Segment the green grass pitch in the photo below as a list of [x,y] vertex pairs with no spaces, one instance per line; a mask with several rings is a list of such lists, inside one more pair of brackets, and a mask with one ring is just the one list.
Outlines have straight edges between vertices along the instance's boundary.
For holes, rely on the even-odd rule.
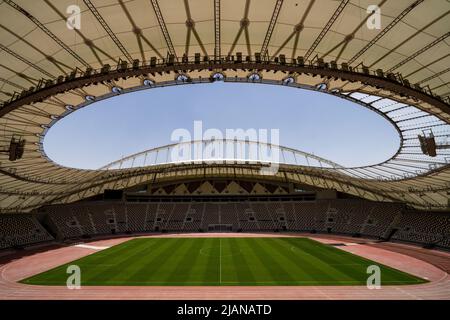
[[368,277],[367,266],[375,264],[381,268],[381,285],[417,284],[427,282],[422,279],[349,253],[331,246],[306,238],[282,237],[278,238],[137,238],[90,255],[21,281],[26,284],[45,285],[66,285],[67,276],[67,266],[74,264],[81,268],[81,286],[98,285],[148,286],[165,285],[189,286],[278,285],[365,285]]

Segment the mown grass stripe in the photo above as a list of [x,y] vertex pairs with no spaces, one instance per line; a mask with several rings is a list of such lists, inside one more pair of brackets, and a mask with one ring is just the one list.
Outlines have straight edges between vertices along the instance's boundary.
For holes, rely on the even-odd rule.
[[[205,246],[202,254],[205,256],[204,265],[202,280],[210,285],[219,285],[219,269],[218,267],[219,259],[218,255],[213,254],[214,251],[218,251],[219,242],[217,238],[208,238],[209,241],[205,243]],[[208,254],[205,252],[208,252],[208,247],[212,253]]]
[[172,282],[187,282],[196,265],[200,255],[200,251],[203,245],[204,240],[200,239],[188,239],[191,241],[186,241],[180,246],[179,250],[180,254],[174,256],[168,265],[165,271],[166,275],[162,278],[169,284]]
[[[325,245],[311,239],[305,239],[304,244],[307,244],[303,248],[308,253],[316,256],[323,261],[330,261],[329,266],[341,274],[346,274],[348,278],[358,281],[361,285],[365,285],[369,275],[367,272],[367,267],[371,265],[376,265],[380,267],[381,275],[381,284],[393,284],[394,279],[397,279],[395,284],[410,283],[414,279],[418,280],[416,283],[424,282],[421,279],[365,258],[337,248],[329,245]],[[339,277],[340,281],[346,281],[340,277]]]
[[136,272],[130,275],[130,278],[134,278],[138,280],[150,281],[161,280],[171,262],[172,258],[183,252],[182,247],[184,242],[182,238],[170,238],[170,243],[168,246],[164,246],[164,241],[161,241],[161,245],[155,253],[154,255],[151,255],[141,262],[141,267],[136,270]]
[[190,252],[190,255],[187,255],[182,263],[189,267],[190,269],[187,275],[185,282],[187,283],[191,282],[202,281],[203,273],[203,268],[206,263],[206,257],[200,252],[207,242],[207,238],[196,239],[196,244],[192,252]]
[[[324,245],[318,246],[311,242],[307,241],[296,241],[296,239],[289,239],[285,238],[287,243],[299,250],[297,254],[302,256],[304,260],[307,260],[313,267],[309,271],[310,275],[318,281],[324,281],[333,280],[339,283],[339,280],[346,281],[361,280],[355,278],[350,274],[343,272],[336,267],[331,262],[338,264],[341,262],[333,258],[327,259],[327,255],[324,254],[323,249]],[[294,250],[294,254],[296,253]]]
[[[145,253],[141,251],[137,254],[137,259],[128,259],[128,267],[121,270],[116,270],[114,275],[110,275],[110,279],[105,282],[111,285],[125,285],[130,281],[146,281],[150,272],[157,272],[157,269],[163,266],[164,257],[167,256],[168,252],[173,252],[173,249],[179,246],[177,239],[169,238],[162,242],[160,239],[152,239],[152,241],[157,241],[149,252]],[[89,281],[95,284],[99,282],[96,278]]]
[[[83,269],[87,266],[83,263],[81,264],[82,272],[82,282],[87,283],[91,281],[100,282],[104,281],[107,282],[117,278],[122,278],[127,271],[126,268],[131,265],[136,265],[135,262],[141,260],[142,256],[146,255],[146,251],[151,250],[157,245],[157,241],[137,241],[133,243],[134,247],[127,248],[128,251],[119,250],[118,253],[123,253],[113,256],[99,257],[99,259],[94,263],[90,269],[93,270],[87,273]],[[102,263],[103,267],[97,265]]]
[[[304,255],[302,251],[296,252],[290,249],[293,247],[291,243],[286,242],[283,238],[272,239],[274,240],[266,243],[267,245],[273,248],[273,251],[284,257],[284,263],[291,266],[293,275],[293,278],[297,281],[303,279],[309,281],[320,281],[319,277],[317,274],[316,270],[323,272],[327,271],[321,263],[315,263],[311,261],[310,257]],[[324,279],[331,280],[335,278],[325,273]]]
[[229,245],[229,249],[231,254],[228,259],[228,267],[223,268],[224,274],[222,277],[222,282],[225,283],[228,281],[238,283],[250,282],[250,283],[255,281],[255,277],[250,268],[251,261],[249,261],[248,256],[242,252],[240,247],[241,241],[233,238],[229,238],[227,242]]
[[274,256],[273,257],[274,252],[270,251],[265,247],[264,242],[268,241],[263,238],[257,238],[252,241],[247,241],[248,245],[252,248],[253,255],[259,263],[259,268],[267,270],[268,278],[267,280],[273,280],[275,283],[279,281],[286,281],[290,282],[295,280],[291,275],[289,271],[284,268],[277,260]]

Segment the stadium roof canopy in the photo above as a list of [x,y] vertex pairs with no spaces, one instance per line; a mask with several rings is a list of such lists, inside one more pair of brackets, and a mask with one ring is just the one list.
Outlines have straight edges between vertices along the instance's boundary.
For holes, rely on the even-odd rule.
[[[18,212],[29,211],[44,204],[75,201],[101,193],[105,189],[128,187],[148,181],[179,180],[196,177],[228,177],[255,178],[294,182],[341,191],[369,199],[384,201],[401,201],[420,208],[443,209],[449,207],[450,173],[448,149],[438,149],[436,158],[423,154],[417,136],[431,129],[438,144],[445,144],[450,132],[449,79],[450,51],[449,46],[450,2],[446,0],[398,0],[394,1],[332,0],[88,0],[81,1],[63,0],[2,0],[0,4],[0,149],[0,212]],[[376,166],[351,169],[352,173],[283,163],[276,175],[269,177],[260,176],[260,164],[161,164],[144,167],[113,170],[81,170],[63,167],[49,160],[42,149],[43,136],[52,124],[77,109],[118,94],[157,87],[209,82],[217,80],[274,84],[317,90],[356,102],[382,115],[398,129],[401,140],[398,153],[387,162]],[[8,159],[12,141],[19,147],[20,141],[26,140],[23,157],[14,161]],[[75,3],[80,7],[80,15],[68,21],[81,23],[72,30],[67,25],[67,19]],[[381,19],[380,28],[375,28],[379,12]]]

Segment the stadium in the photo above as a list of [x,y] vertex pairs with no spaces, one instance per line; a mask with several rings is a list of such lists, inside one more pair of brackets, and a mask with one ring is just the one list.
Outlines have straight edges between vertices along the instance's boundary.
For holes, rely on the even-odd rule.
[[[450,300],[450,47],[450,1],[444,0],[86,0],[2,0],[0,10],[0,300],[147,299],[151,300],[254,299],[279,299]],[[392,138],[364,144],[371,153],[346,145],[348,158],[368,157],[368,163],[349,165],[314,149],[262,139],[261,131],[253,138],[248,130],[242,135],[195,134],[188,140],[163,143],[131,152],[95,166],[95,155],[85,155],[89,168],[59,162],[44,146],[54,135],[62,141],[60,148],[75,149],[77,136],[90,128],[80,123],[73,132],[61,131],[64,123],[84,113],[126,98],[123,108],[142,93],[152,102],[165,91],[184,106],[182,89],[211,107],[222,102],[206,94],[225,87],[233,89],[228,95],[255,110],[264,103],[249,87],[269,92],[279,103],[270,108],[301,127],[308,121],[283,111],[286,101],[294,106],[301,98],[289,98],[289,94],[306,94],[313,99],[326,99],[336,109],[343,103],[370,114],[393,132]],[[338,118],[313,124],[320,130],[335,124],[337,131],[325,137],[332,149],[345,125]],[[362,132],[347,134],[353,137],[372,131],[369,124],[349,115],[348,123],[360,124]],[[155,123],[144,129],[154,135],[171,123],[158,120],[155,106]],[[387,157],[371,158],[388,143],[395,147]],[[313,137],[294,134],[294,138],[320,146]],[[157,103],[162,110],[173,110],[162,98]],[[181,111],[166,116],[179,120],[185,116]],[[92,131],[103,132],[102,123],[97,122]],[[122,148],[119,141],[109,142],[114,150]],[[253,100],[236,94],[247,91]],[[253,127],[261,115],[255,113]],[[110,111],[103,108],[105,120]]]

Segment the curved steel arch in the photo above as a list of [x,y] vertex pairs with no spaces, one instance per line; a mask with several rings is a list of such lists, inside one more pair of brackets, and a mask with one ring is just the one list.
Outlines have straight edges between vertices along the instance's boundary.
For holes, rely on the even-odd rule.
[[[133,154],[112,162],[99,168],[98,170],[104,170],[132,168],[150,166],[160,164],[179,164],[192,163],[200,161],[206,163],[212,163],[215,161],[236,162],[237,161],[267,163],[271,163],[271,161],[265,161],[260,158],[259,154],[255,157],[251,154],[245,158],[217,158],[219,157],[206,159],[202,156],[200,158],[190,156],[189,158],[176,160],[171,159],[167,161],[157,162],[157,157],[155,157],[155,162],[147,165],[145,161],[142,166],[135,166],[133,165],[139,157],[144,157],[144,159],[151,158],[151,155],[163,151],[171,152],[177,150],[176,148],[186,146],[195,147],[200,144],[217,143],[224,143],[228,145],[225,148],[231,144],[233,151],[239,146],[237,145],[244,143],[251,149],[253,145],[258,148],[262,146],[278,150],[281,155],[281,158],[286,158],[283,156],[284,152],[288,152],[305,157],[305,158],[315,160],[320,164],[325,163],[331,168],[344,168],[344,167],[332,161],[303,151],[274,144],[265,142],[244,140],[229,139],[210,140],[202,140],[184,141],[153,148]],[[124,168],[123,164],[131,160],[133,164]],[[278,161],[277,163],[289,164],[286,161]],[[215,147],[221,147],[219,144]]]

